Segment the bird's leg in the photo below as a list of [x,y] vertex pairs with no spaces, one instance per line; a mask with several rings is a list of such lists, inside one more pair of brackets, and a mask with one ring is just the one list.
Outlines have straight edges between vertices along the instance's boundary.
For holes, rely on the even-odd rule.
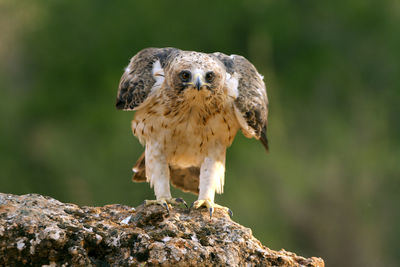
[[156,142],[148,142],[146,145],[145,155],[146,159],[146,176],[147,180],[154,189],[156,200],[145,200],[145,206],[156,204],[163,205],[169,213],[169,204],[184,204],[187,208],[187,206],[184,200],[180,198],[172,198],[170,191],[169,177],[170,175],[169,165],[168,164],[164,153],[161,146]]
[[224,179],[225,165],[225,148],[221,147],[220,149],[215,151],[216,153],[212,154],[205,158],[201,166],[200,171],[199,194],[198,200],[193,203],[192,207],[196,209],[205,206],[208,210],[211,218],[215,208],[221,208],[225,210],[232,216],[232,212],[227,208],[214,203],[214,198],[215,192],[219,193],[223,192]]

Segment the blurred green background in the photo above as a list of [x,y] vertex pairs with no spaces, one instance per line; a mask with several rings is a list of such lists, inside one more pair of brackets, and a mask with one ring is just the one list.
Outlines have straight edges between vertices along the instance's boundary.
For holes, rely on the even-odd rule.
[[[395,0],[290,1],[286,0],[250,1],[65,1],[0,0],[0,191],[14,194],[39,193],[82,205],[100,205],[118,203],[135,206],[155,196],[147,184],[131,183],[131,168],[143,150],[131,133],[130,122],[134,113],[116,110],[114,105],[119,79],[130,58],[142,48],[172,46],[187,50],[241,54],[248,58],[265,77],[270,101],[269,133],[271,152],[267,155],[259,141],[247,139],[240,133],[227,153],[227,164],[225,194],[217,196],[216,202],[231,208],[234,213],[234,220],[252,229],[255,236],[272,249],[284,248],[302,255],[323,257],[328,266],[400,266],[400,216],[400,26],[400,2]],[[195,196],[173,190],[174,196],[182,196],[190,203]]]

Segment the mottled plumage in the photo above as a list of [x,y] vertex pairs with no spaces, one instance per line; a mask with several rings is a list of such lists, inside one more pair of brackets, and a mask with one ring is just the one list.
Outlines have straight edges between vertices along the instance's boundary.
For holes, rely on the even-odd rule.
[[183,190],[199,194],[197,206],[206,205],[212,214],[214,194],[223,192],[226,148],[230,146],[238,130],[242,130],[246,137],[259,139],[268,151],[268,144],[266,134],[268,110],[268,101],[263,79],[252,64],[242,56],[217,53],[210,54],[181,50],[174,48],[146,48],[132,58],[121,79],[117,97],[116,108],[136,111],[132,126],[133,133],[146,148],[144,153],[134,167],[133,181],[148,181],[154,188],[158,203],[172,203],[168,182]]

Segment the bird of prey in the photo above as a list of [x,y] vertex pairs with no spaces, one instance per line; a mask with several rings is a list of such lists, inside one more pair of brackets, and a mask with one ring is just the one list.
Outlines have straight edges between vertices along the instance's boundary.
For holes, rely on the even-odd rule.
[[117,109],[135,111],[132,127],[133,133],[145,147],[145,151],[134,166],[133,180],[137,182],[147,181],[154,189],[156,200],[145,200],[146,205],[159,204],[165,206],[168,212],[168,204],[176,204],[184,202],[179,198],[172,198],[170,191],[170,182],[176,187],[186,191],[198,194],[198,199],[192,204],[193,208],[207,207],[211,217],[215,208],[229,209],[214,203],[215,193],[223,194],[226,150],[231,144],[239,128],[247,138],[253,137],[261,141],[268,152],[267,130],[268,100],[263,77],[247,59],[238,55],[228,55],[218,52],[209,54],[172,48],[146,48],[137,53],[130,61],[121,78],[118,90],[116,105]]

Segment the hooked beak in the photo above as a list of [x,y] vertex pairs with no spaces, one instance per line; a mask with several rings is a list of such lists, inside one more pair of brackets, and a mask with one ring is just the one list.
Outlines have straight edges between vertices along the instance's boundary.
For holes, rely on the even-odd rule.
[[201,88],[203,85],[203,81],[202,83],[201,77],[200,75],[196,75],[195,78],[195,87],[199,92]]

